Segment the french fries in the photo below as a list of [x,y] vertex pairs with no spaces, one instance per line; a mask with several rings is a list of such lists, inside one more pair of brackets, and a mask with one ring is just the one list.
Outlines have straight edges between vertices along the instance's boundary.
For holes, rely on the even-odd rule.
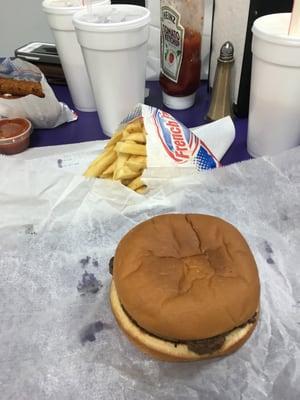
[[145,135],[141,132],[137,133],[134,133],[130,134],[129,139],[134,142],[137,143],[145,144],[146,143],[146,139]]
[[92,163],[85,173],[84,175],[88,177],[90,177],[101,176],[104,171],[117,159],[117,153],[111,148],[110,150],[101,157],[98,160],[95,164]]
[[113,174],[113,179],[115,180],[117,180],[122,179],[117,177],[119,174],[120,176],[119,172],[124,166],[129,157],[129,155],[125,153],[119,153],[118,156],[115,168]]
[[145,169],[147,164],[147,160],[145,156],[138,156],[132,155],[128,160],[126,164],[131,170],[136,171],[140,171]]
[[131,141],[126,141],[124,142],[118,142],[115,147],[115,151],[119,153],[131,154],[135,155],[139,155],[146,156],[146,147],[145,145],[137,144]]
[[140,177],[139,175],[138,177],[137,177],[128,184],[128,187],[132,189],[133,190],[137,190],[144,186],[145,186],[143,182]]
[[147,155],[146,148],[147,134],[145,130],[142,118],[138,118],[128,124],[122,129],[116,132],[105,147],[104,151],[90,164],[84,174],[87,177],[93,177],[118,181],[138,193],[142,194],[147,191],[147,187],[141,179],[142,174],[147,165]]
[[113,176],[115,167],[117,162],[117,160],[115,161],[103,172],[102,176],[104,177]]
[[148,189],[146,185],[145,185],[141,187],[136,190],[136,192],[140,194],[144,194],[146,193]]
[[139,172],[132,171],[128,166],[124,165],[122,168],[116,171],[116,176],[115,174],[114,180],[124,180],[133,179],[139,176]]

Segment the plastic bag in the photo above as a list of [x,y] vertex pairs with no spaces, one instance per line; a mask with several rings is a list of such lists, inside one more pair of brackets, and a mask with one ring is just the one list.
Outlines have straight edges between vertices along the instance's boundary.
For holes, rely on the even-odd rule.
[[66,104],[58,101],[52,89],[49,85],[45,77],[39,69],[32,64],[20,59],[11,60],[7,57],[0,66],[0,76],[10,79],[33,81],[40,79],[41,86],[45,97],[41,98],[31,94],[21,97],[0,96],[0,118],[12,118],[21,117],[29,119],[32,123],[34,128],[54,128],[66,122],[77,120],[77,116],[74,111],[69,108]]

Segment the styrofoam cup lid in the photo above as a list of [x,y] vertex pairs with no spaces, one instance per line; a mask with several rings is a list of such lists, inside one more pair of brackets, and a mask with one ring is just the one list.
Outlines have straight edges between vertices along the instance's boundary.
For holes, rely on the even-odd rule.
[[83,7],[81,0],[44,0],[42,4],[43,8],[45,12],[53,12],[59,14],[72,14],[79,10]]
[[[42,4],[43,8],[45,12],[66,15],[71,15],[80,10],[86,7],[82,0],[44,0]],[[108,4],[109,0],[94,0],[96,1],[92,4],[92,8],[93,7],[98,4],[105,3],[103,4]]]
[[124,4],[117,4],[113,5],[93,5],[93,15],[89,14],[87,8],[76,13],[73,18],[74,25],[79,29],[88,31],[115,32],[137,29],[146,25],[150,22],[150,11],[144,7]]
[[291,13],[277,13],[263,16],[255,20],[252,29],[253,34],[257,37],[268,42],[279,44],[283,44],[289,46],[299,46],[300,38],[291,36],[288,35],[290,21],[291,17]]

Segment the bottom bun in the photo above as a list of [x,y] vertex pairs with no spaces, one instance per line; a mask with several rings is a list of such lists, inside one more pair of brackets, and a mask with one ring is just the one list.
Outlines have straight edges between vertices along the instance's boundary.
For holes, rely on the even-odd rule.
[[159,338],[147,333],[134,323],[127,315],[124,311],[118,297],[114,282],[112,281],[110,293],[110,298],[112,310],[117,321],[120,327],[128,337],[130,341],[145,353],[157,359],[164,361],[171,361],[175,362],[184,361],[192,361],[203,360],[215,357],[219,357],[227,355],[235,351],[241,347],[251,335],[256,325],[256,321],[249,323],[242,327],[237,328],[232,331],[226,336],[225,341],[222,347],[215,352],[200,355],[190,350],[186,344],[179,343],[175,345],[174,343]]

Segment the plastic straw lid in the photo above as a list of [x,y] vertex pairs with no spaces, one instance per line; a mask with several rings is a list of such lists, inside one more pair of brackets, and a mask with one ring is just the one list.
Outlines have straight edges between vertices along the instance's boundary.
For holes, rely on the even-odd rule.
[[73,18],[73,22],[77,29],[90,31],[113,32],[117,32],[137,29],[144,26],[150,22],[150,11],[144,7],[134,5],[124,4],[104,5],[94,4],[93,9],[92,17],[90,20],[88,10],[84,9],[76,13]]
[[291,36],[295,36],[300,37],[300,0],[294,0],[293,8],[291,16],[290,24],[289,29],[289,35]]

